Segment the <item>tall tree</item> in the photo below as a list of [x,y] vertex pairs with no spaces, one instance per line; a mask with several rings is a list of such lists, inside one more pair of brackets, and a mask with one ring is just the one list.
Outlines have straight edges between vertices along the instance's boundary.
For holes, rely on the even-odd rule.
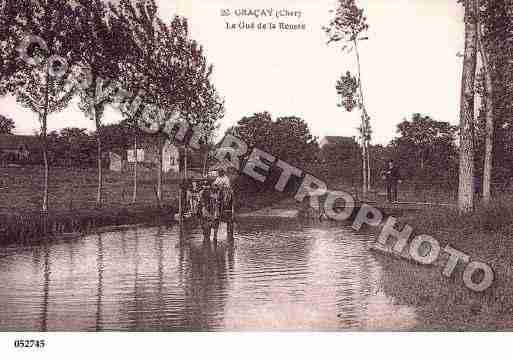
[[[145,106],[142,112],[141,122],[158,129],[153,137],[158,151],[157,184],[157,200],[162,201],[163,176],[162,171],[162,151],[167,139],[166,132],[167,124],[176,120],[178,116],[186,120],[190,127],[200,126],[205,134],[211,133],[215,128],[214,124],[223,114],[223,105],[211,81],[212,66],[208,64],[201,47],[189,37],[187,20],[176,16],[168,25],[158,18],[155,1],[139,1],[132,4],[122,1],[119,8],[114,9],[115,15],[124,26],[132,31],[136,45],[135,56],[130,57],[127,65],[132,71],[123,80],[128,86],[134,88],[142,85]],[[136,197],[136,190],[134,190],[134,200]]]
[[[122,73],[121,84],[132,93],[137,93],[138,100],[144,103],[144,108],[140,108],[139,111],[129,111],[129,116],[134,128],[134,151],[136,159],[134,166],[134,181],[132,202],[137,202],[137,181],[138,173],[137,154],[139,127],[143,125],[142,116],[147,121],[153,121],[166,115],[166,111],[158,101],[158,91],[161,81],[163,69],[157,65],[162,58],[165,51],[162,47],[161,27],[162,23],[157,14],[157,6],[154,0],[137,0],[133,1],[121,0],[117,7],[111,6],[114,17],[121,25],[131,33],[134,45],[124,64],[125,69]],[[161,192],[157,191],[157,200],[161,202]],[[159,184],[161,181],[161,169],[159,171]],[[158,161],[160,169],[162,158]],[[127,112],[122,109],[122,114]]]
[[[149,105],[155,105],[156,89],[159,84],[156,80],[154,61],[159,42],[157,22],[157,6],[154,0],[121,0],[117,6],[111,5],[112,16],[124,29],[130,32],[134,46],[125,54],[127,55],[123,64],[120,81],[124,89],[130,92],[140,103],[144,103],[145,107]],[[132,203],[137,202],[138,182],[138,161],[137,157],[139,129],[144,108],[137,106],[137,110],[133,111],[133,108],[120,108],[125,117],[133,124],[133,146],[135,159],[133,177],[133,188]]]
[[118,23],[111,18],[107,5],[102,0],[78,0],[80,7],[79,29],[80,39],[77,43],[76,51],[79,58],[79,68],[84,78],[83,87],[80,93],[80,109],[95,123],[97,148],[97,167],[98,179],[96,201],[98,207],[102,205],[103,172],[102,159],[102,118],[106,105],[112,102],[113,80],[119,75],[120,63],[123,59],[130,38]]
[[473,211],[473,205],[474,157],[474,111],[475,81],[477,50],[477,42],[478,28],[477,24],[478,8],[477,0],[463,0],[464,11],[465,37],[465,46],[463,62],[460,110],[460,152],[458,202],[458,207],[461,213],[468,213]]
[[[362,35],[367,31],[369,27],[363,10],[356,5],[355,0],[338,0],[338,5],[335,11],[335,15],[328,25],[324,29],[329,39],[328,43],[335,42],[343,42],[342,51],[355,51],[358,76],[356,83],[356,87],[352,88],[353,93],[358,89],[358,96],[352,95],[350,96],[357,99],[357,106],[361,111],[361,123],[359,127],[362,143],[362,160],[363,180],[362,187],[364,196],[370,188],[370,158],[369,145],[371,137],[371,132],[370,119],[365,104],[363,87],[361,77],[361,67],[359,47],[359,41],[368,39]],[[340,95],[340,85],[345,86],[344,81],[351,78],[350,74],[346,72],[346,77],[342,77],[337,86]],[[345,101],[343,98],[342,102],[344,105]],[[347,90],[343,90],[348,94]]]
[[[168,139],[164,130],[165,126],[179,117],[186,121],[189,126],[195,128],[195,139],[200,145],[198,150],[202,151],[208,148],[207,144],[211,141],[211,137],[217,126],[217,122],[224,114],[224,104],[211,80],[211,76],[213,72],[213,66],[208,63],[202,47],[194,40],[190,38],[186,19],[175,17],[169,24],[159,23],[159,31],[162,42],[159,46],[158,56],[154,57],[157,61],[155,66],[159,69],[158,76],[159,85],[156,98],[161,107],[171,112],[172,116],[160,116],[160,130],[157,134],[159,149],[159,153],[163,152],[161,145]],[[162,163],[159,161],[157,191],[159,199],[162,195]],[[161,154],[158,159],[162,159]]]
[[485,43],[484,32],[484,23],[481,19],[481,14],[478,15],[477,36],[477,41],[484,74],[484,82],[485,86],[483,100],[485,111],[486,120],[485,143],[485,151],[483,173],[483,200],[486,206],[490,204],[491,196],[492,167],[493,155],[494,133],[494,115],[493,92],[493,87],[492,70],[490,65],[489,56],[491,49],[491,43]]
[[489,3],[493,6],[493,11],[489,11],[484,20],[486,24],[485,38],[484,42],[492,45],[489,55],[490,66],[493,71],[493,96],[495,131],[494,161],[495,165],[494,170],[494,181],[505,183],[509,182],[513,175],[513,77],[513,2],[505,0],[497,0]]
[[496,136],[499,141],[506,129],[504,125],[510,117],[507,113],[512,98],[511,87],[512,77],[510,73],[513,68],[511,61],[512,40],[511,36],[513,29],[511,18],[507,13],[507,8],[504,0],[480,0],[478,23],[478,46],[480,55],[482,76],[478,90],[481,100],[480,117],[484,117],[484,153],[483,176],[483,201],[487,206],[491,200],[491,185],[493,178],[494,163],[500,170],[495,173],[500,172],[501,167],[508,167],[507,160],[500,143],[496,147]]
[[[38,117],[40,125],[40,135],[42,144],[44,165],[44,181],[42,211],[48,211],[49,162],[48,156],[47,121],[50,114],[63,110],[75,95],[75,88],[73,83],[67,79],[70,74],[71,65],[75,61],[74,42],[76,19],[76,11],[68,1],[62,0],[34,0],[25,14],[27,24],[25,29],[27,33],[39,36],[47,44],[45,49],[38,48],[33,51],[34,56],[38,57],[42,60],[40,66],[25,67],[17,73],[18,83],[16,90],[17,101],[34,112]],[[52,57],[57,55],[61,58]]]

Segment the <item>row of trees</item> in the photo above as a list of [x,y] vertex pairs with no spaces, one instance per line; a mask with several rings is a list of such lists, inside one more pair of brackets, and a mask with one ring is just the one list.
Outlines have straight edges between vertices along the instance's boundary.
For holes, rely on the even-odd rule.
[[[135,149],[141,124],[156,126],[159,130],[154,135],[162,150],[166,137],[163,130],[167,121],[174,121],[179,117],[185,120],[192,126],[202,126],[206,135],[214,129],[216,123],[223,115],[224,105],[211,81],[212,67],[207,61],[201,46],[190,38],[187,19],[176,17],[167,23],[159,18],[157,6],[154,0],[120,0],[117,5],[99,0],[4,0],[1,8],[0,49],[1,53],[0,94],[13,93],[18,102],[38,115],[44,163],[44,178],[43,211],[48,211],[48,184],[49,176],[47,124],[50,115],[65,108],[73,98],[79,97],[81,111],[95,124],[98,176],[97,205],[102,204],[102,143],[104,127],[102,119],[107,106],[115,106],[132,130]],[[28,64],[16,50],[23,46],[27,35],[36,35],[45,43],[28,47],[28,56],[36,61]],[[162,162],[158,174],[158,195],[160,201],[162,194]],[[137,199],[137,166],[135,166],[133,200]]]
[[[249,148],[256,147],[299,168],[305,169],[329,182],[343,182],[347,184],[355,184],[363,179],[361,146],[349,140],[320,147],[317,139],[312,135],[308,126],[301,118],[290,116],[273,119],[270,113],[264,112],[244,117],[226,132],[236,135],[247,143]],[[410,119],[405,119],[397,125],[397,136],[386,146],[369,146],[368,150],[373,160],[369,167],[374,175],[369,182],[374,182],[379,179],[388,159],[393,158],[400,164],[402,176],[406,179],[414,181],[447,181],[453,183],[457,166],[457,148],[455,143],[457,127],[445,122],[437,121],[427,115],[413,113]],[[274,179],[270,176],[268,184],[272,187]]]
[[[461,92],[459,136],[459,175],[458,204],[460,211],[464,213],[472,211],[474,207],[474,177],[483,177],[483,198],[486,205],[491,201],[491,185],[493,181],[504,182],[513,176],[513,122],[513,98],[512,83],[513,63],[512,59],[513,47],[513,4],[506,0],[458,0],[465,8],[465,49],[463,57],[463,68]],[[330,42],[341,42],[343,51],[355,51],[357,63],[357,74],[353,75],[348,71],[338,80],[336,89],[340,99],[339,105],[349,112],[356,108],[361,109],[361,121],[360,132],[362,141],[363,181],[364,193],[369,185],[369,144],[371,132],[362,87],[358,42],[367,38],[362,36],[369,27],[362,9],[357,6],[355,0],[339,0],[333,18],[325,29]],[[445,124],[445,128],[431,127],[446,133],[448,137],[439,139],[429,151],[439,152],[443,148],[449,150],[447,158],[452,158],[451,148],[447,146],[457,131]],[[418,147],[423,149],[419,154],[422,168],[426,149],[420,141]],[[409,132],[411,125],[405,122],[399,126],[399,132]],[[399,148],[410,145],[399,140],[394,145]],[[476,99],[480,100],[478,113],[475,114]],[[412,120],[420,125],[419,118]],[[429,120],[421,122],[429,125]],[[482,171],[482,175],[475,170]]]
[[[511,21],[513,17],[513,4],[505,0],[460,0],[464,7],[465,13],[465,48],[463,62],[462,89],[460,111],[460,158],[459,181],[459,207],[462,212],[470,212],[473,208],[473,199],[472,180],[476,175],[476,169],[482,169],[483,185],[483,200],[488,205],[491,200],[491,185],[494,178],[503,181],[513,174],[511,168],[513,155],[509,141],[513,136],[511,124],[512,102],[511,72],[513,68],[512,56],[513,44],[513,25]],[[476,116],[474,109],[477,98],[481,102]]]
[[[312,135],[308,126],[301,118],[290,116],[273,119],[270,113],[263,112],[243,117],[236,125],[229,129],[228,133],[236,135],[245,140],[249,146],[264,149],[279,158],[315,174],[328,181],[342,181],[348,184],[360,183],[362,179],[360,147],[349,139],[341,143],[331,144],[320,148],[317,139]],[[457,149],[455,143],[457,127],[445,122],[436,121],[429,116],[416,113],[409,119],[405,119],[397,125],[398,136],[386,146],[375,145],[368,148],[373,160],[372,164],[373,182],[378,179],[388,159],[393,158],[398,162],[403,178],[415,181],[451,181],[457,174]],[[75,167],[93,167],[97,155],[95,144],[97,134],[88,132],[81,128],[65,128],[58,132],[54,130],[48,134],[50,163]],[[102,141],[104,152],[113,151],[119,153],[125,153],[133,146],[134,130],[128,121],[122,119],[121,123],[102,125]],[[10,119],[0,117],[0,128],[14,128],[14,122]],[[143,130],[139,130],[138,138],[142,138],[145,134]],[[200,157],[204,159],[204,152]],[[412,162],[412,155],[416,160]]]

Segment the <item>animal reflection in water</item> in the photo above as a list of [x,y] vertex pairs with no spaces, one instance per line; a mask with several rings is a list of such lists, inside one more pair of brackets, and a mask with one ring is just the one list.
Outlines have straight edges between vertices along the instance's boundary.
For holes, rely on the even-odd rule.
[[233,193],[231,189],[227,188],[219,188],[211,186],[204,186],[197,197],[196,203],[191,203],[192,211],[196,213],[203,231],[204,239],[209,241],[213,232],[213,240],[217,242],[219,227],[221,222],[227,223],[228,240],[233,240]]

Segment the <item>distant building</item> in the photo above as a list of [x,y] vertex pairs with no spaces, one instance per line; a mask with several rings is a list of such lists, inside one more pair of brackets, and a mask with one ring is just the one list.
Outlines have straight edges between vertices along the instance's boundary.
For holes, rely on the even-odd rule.
[[[132,149],[127,150],[127,160],[128,164],[134,164],[135,162],[152,167],[158,165],[159,161],[158,155],[159,151],[158,147],[154,139],[146,138],[138,144],[137,152]],[[163,172],[178,172],[179,168],[179,149],[174,145],[168,142],[164,146],[162,156]]]
[[3,162],[33,162],[35,157],[39,158],[41,150],[40,139],[36,136],[30,136],[20,135],[7,134],[3,135],[0,135],[0,160]]
[[350,137],[340,136],[326,136],[319,142],[320,148],[323,148],[328,145],[342,145],[351,147],[354,146],[358,146],[358,144],[354,136]]
[[123,168],[123,161],[121,156],[113,152],[109,152],[109,168],[111,171],[118,172],[122,172]]

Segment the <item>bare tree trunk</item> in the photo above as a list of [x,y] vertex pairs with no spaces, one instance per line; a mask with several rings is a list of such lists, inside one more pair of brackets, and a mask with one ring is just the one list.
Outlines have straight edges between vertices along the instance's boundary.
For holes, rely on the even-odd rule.
[[49,92],[50,80],[49,67],[47,67],[46,72],[45,100],[43,112],[42,116],[40,117],[41,129],[41,134],[43,151],[44,171],[44,181],[43,198],[42,211],[46,213],[49,207],[49,172],[48,149],[47,126],[47,121],[49,102]]
[[371,163],[370,148],[368,142],[367,145],[367,190],[370,191],[371,189]]
[[362,135],[362,197],[365,197],[367,193],[367,148],[366,141],[364,137],[364,135]]
[[485,146],[485,154],[483,174],[483,200],[485,205],[489,205],[491,200],[491,182],[492,178],[494,137],[494,102],[493,98],[494,94],[492,75],[490,66],[486,50],[483,41],[482,25],[478,23],[478,45],[483,65],[485,76],[485,93],[486,123]]
[[157,199],[159,203],[159,206],[162,201],[162,196],[163,174],[163,139],[159,137],[158,140],[158,166],[157,187]]
[[363,172],[362,176],[363,180],[362,187],[363,188],[362,197],[366,196],[367,192],[370,188],[370,156],[368,146],[367,132],[368,128],[366,118],[367,114],[365,104],[362,84],[361,77],[361,67],[358,46],[356,38],[353,40],[356,56],[357,62],[358,76],[359,88],[362,111],[362,161],[363,165],[362,168]]
[[96,128],[97,153],[98,180],[97,191],[97,195],[96,202],[98,207],[102,207],[102,201],[103,179],[102,156],[102,152],[101,129],[101,123],[97,113],[96,105],[93,103],[93,115]]
[[208,148],[205,152],[204,160],[203,171],[203,176],[205,176],[206,177],[208,173],[207,169],[208,167],[208,161],[209,153]]
[[134,161],[133,184],[133,192],[132,203],[136,203],[137,199],[137,192],[138,172],[138,168],[137,147],[137,130],[134,126],[134,157],[135,163]]
[[477,44],[477,7],[476,0],[465,0],[465,48],[463,64],[460,115],[460,141],[459,174],[458,207],[461,213],[468,213],[473,211],[473,193],[474,161],[474,99],[475,91],[474,87],[476,66]]
[[97,161],[98,169],[98,178],[97,197],[96,201],[98,206],[100,207],[102,206],[102,202],[103,196],[102,197],[103,187],[103,178],[102,157],[102,145],[100,136],[99,132],[99,128],[97,131],[97,147],[98,157]]
[[188,150],[187,146],[185,146],[184,163],[184,168],[185,178],[187,181],[188,175]]
[[[43,140],[43,149],[44,171],[44,181],[43,198],[42,211],[44,212],[48,212],[49,204],[49,166],[48,155],[47,142],[46,135],[43,135],[44,139]],[[46,118],[44,121],[46,122]]]

